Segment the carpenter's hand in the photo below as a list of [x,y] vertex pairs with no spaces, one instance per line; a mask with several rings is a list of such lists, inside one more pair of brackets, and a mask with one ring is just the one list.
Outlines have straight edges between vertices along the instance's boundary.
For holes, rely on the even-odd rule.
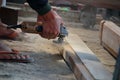
[[18,33],[10,29],[5,28],[8,26],[0,21],[0,38],[3,37],[7,38],[14,39],[18,36]]
[[50,11],[44,15],[41,16],[40,14],[38,17],[38,21],[36,22],[42,22],[43,27],[43,31],[39,33],[43,38],[52,39],[56,38],[59,34],[60,32],[60,25],[63,23],[61,17],[53,10]]

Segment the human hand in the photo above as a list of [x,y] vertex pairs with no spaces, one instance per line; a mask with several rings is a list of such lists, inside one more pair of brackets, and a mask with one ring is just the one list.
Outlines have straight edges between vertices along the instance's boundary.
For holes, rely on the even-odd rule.
[[18,33],[13,30],[9,29],[7,29],[7,25],[3,23],[0,21],[0,39],[1,37],[6,38],[15,39],[18,35]]
[[44,31],[38,33],[42,36],[41,37],[49,39],[53,39],[57,37],[59,35],[60,31],[60,27],[63,23],[62,19],[55,11],[51,9],[49,12],[44,15],[39,15],[38,18],[37,22],[40,23],[38,22],[42,22],[43,30]]

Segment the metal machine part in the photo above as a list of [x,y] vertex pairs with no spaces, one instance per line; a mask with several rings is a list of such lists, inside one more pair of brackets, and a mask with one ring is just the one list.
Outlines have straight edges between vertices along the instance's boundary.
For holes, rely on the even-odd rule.
[[65,37],[68,36],[68,32],[65,26],[61,26],[60,29],[60,33],[58,37],[58,43],[63,43]]

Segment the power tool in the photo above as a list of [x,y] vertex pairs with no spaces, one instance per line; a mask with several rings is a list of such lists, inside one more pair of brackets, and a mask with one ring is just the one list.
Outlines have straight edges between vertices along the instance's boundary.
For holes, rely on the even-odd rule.
[[[9,29],[15,29],[19,28],[23,30],[22,31],[29,33],[35,33],[39,34],[37,33],[42,32],[43,28],[43,27],[44,26],[40,25],[36,27],[34,27],[35,23],[36,22],[25,22],[26,26],[22,25],[23,24],[15,25],[10,25],[6,27]],[[60,35],[59,33],[57,42],[59,43],[63,43],[65,37],[68,36],[68,32],[65,26],[61,25],[60,28]]]

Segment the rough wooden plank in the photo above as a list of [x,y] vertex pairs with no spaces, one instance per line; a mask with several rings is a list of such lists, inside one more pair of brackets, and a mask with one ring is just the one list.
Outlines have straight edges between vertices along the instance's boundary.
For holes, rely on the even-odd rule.
[[118,52],[120,44],[120,27],[119,27],[112,22],[108,21],[105,21],[103,25],[101,25],[102,30],[100,31],[101,35],[101,38],[100,39],[102,44],[113,56],[117,57]]
[[93,76],[94,80],[112,80],[112,74],[104,68],[104,67],[100,62],[96,56],[94,54],[87,46],[77,35],[72,34],[71,33],[67,39],[67,41],[68,41],[75,52],[76,54],[82,62],[92,76]]
[[70,67],[74,73],[77,79],[78,80],[94,80],[92,76],[92,74],[91,76],[85,67],[79,59],[75,54],[73,50],[70,46],[70,45],[67,44],[62,47],[64,48],[62,52],[61,52],[63,56],[63,57]]
[[102,36],[103,30],[103,26],[105,22],[105,20],[102,20],[100,23],[100,28],[99,32],[100,30],[99,36],[100,40],[100,44],[102,44]]
[[115,57],[117,57],[117,54],[115,54],[116,52],[106,44],[105,44],[103,41],[101,45],[109,52]]

